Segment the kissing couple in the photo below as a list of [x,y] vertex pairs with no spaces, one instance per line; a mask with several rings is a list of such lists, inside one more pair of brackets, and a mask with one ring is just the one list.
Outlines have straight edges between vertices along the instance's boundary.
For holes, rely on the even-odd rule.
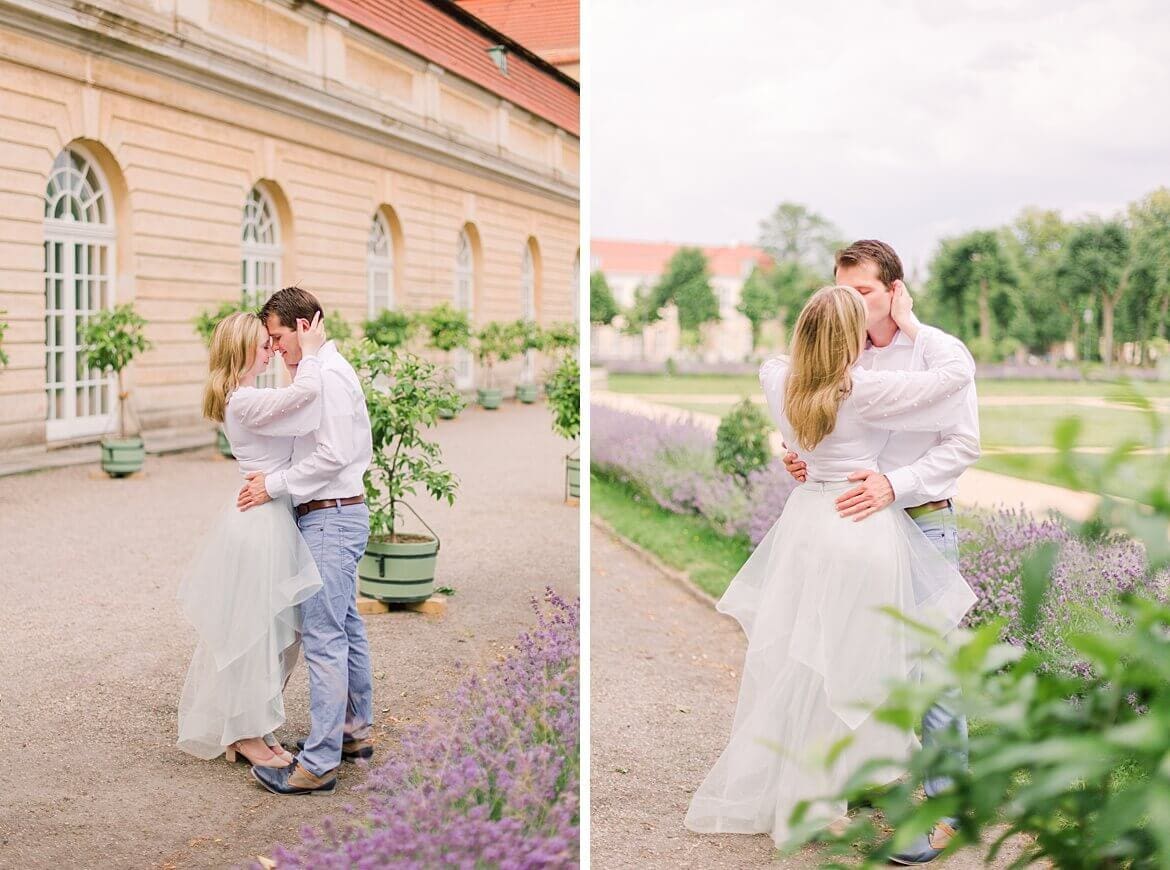
[[[889,244],[863,239],[837,253],[834,285],[820,288],[802,309],[793,332],[790,356],[766,360],[759,381],[786,447],[785,466],[798,482],[778,519],[731,582],[717,607],[739,621],[747,636],[747,649],[729,743],[694,795],[684,821],[691,830],[708,833],[769,833],[778,846],[792,833],[788,821],[799,802],[810,801],[809,821],[824,827],[838,827],[848,807],[831,797],[869,761],[892,760],[875,778],[886,783],[904,772],[900,763],[919,742],[912,731],[879,721],[871,711],[888,696],[890,683],[915,676],[923,652],[911,628],[881,611],[891,608],[944,634],[957,626],[977,598],[959,573],[954,497],[959,475],[980,456],[974,361],[961,340],[919,322],[902,279],[902,263]],[[959,763],[966,763],[967,726],[954,688],[925,712],[921,740],[930,744],[949,731]],[[956,833],[958,820],[943,817],[891,860],[902,865],[926,864],[939,856]],[[947,777],[932,774],[923,785],[932,797],[951,787]]]
[[[365,626],[356,608],[356,567],[369,537],[369,511],[364,499],[364,476],[372,457],[371,429],[361,384],[353,368],[324,333],[322,307],[313,295],[296,286],[277,291],[257,313],[237,312],[220,321],[212,334],[203,415],[222,425],[245,483],[238,493],[232,493],[181,584],[178,597],[183,614],[195,626],[198,640],[182,691],[178,712],[178,747],[199,758],[249,761],[253,777],[271,792],[283,795],[333,793],[341,760],[372,757],[372,674]],[[283,692],[302,648],[309,675],[311,730],[292,756],[272,735],[285,721]],[[257,388],[255,379],[266,371],[274,352],[281,354],[293,380],[284,388]]]

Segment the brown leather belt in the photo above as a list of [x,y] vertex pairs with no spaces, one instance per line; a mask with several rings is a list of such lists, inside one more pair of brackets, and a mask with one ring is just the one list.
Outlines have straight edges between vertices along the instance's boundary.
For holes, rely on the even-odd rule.
[[925,514],[950,507],[952,503],[950,499],[935,501],[905,509],[907,513],[912,519]]
[[332,507],[338,507],[363,503],[365,497],[360,495],[358,496],[336,499],[313,500],[296,506],[295,510],[298,517],[303,516],[308,513],[314,511]]

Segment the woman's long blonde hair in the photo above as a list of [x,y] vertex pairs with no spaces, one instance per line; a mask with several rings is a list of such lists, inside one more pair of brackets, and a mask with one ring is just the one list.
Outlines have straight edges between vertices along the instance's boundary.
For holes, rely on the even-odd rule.
[[257,346],[266,339],[266,329],[256,314],[249,312],[236,312],[223,319],[216,327],[211,337],[209,359],[209,375],[203,397],[203,415],[210,420],[223,423],[228,396],[238,387],[241,379],[255,363]]
[[823,287],[816,292],[801,311],[794,329],[791,350],[791,364],[785,390],[785,414],[793,428],[800,447],[811,451],[834,429],[840,404],[852,387],[848,369],[857,361],[866,324],[866,309],[860,294],[851,287],[836,285]]

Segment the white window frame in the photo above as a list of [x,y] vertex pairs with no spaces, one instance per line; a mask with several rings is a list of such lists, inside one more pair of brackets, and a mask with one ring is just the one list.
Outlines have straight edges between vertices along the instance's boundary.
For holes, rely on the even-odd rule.
[[[470,235],[465,227],[459,231],[456,244],[454,278],[454,305],[456,309],[465,311],[470,322],[474,323],[475,311],[475,277],[476,267],[474,246]],[[453,353],[453,364],[455,376],[455,386],[459,389],[469,389],[473,386],[475,377],[474,359],[470,350],[461,348]]]
[[[367,284],[368,316],[372,319],[383,311],[394,308],[396,292],[394,280],[394,238],[390,225],[381,211],[374,214],[367,242]],[[385,299],[379,299],[378,278],[385,278]]]
[[[78,354],[82,350],[77,329],[88,321],[88,315],[115,305],[116,230],[111,188],[95,157],[81,146],[71,145],[62,150],[54,164],[50,182],[64,173],[72,177],[69,187],[76,193],[88,191],[87,202],[102,211],[97,221],[77,221],[72,219],[44,218],[45,267],[42,271],[46,304],[45,318],[46,334],[45,349],[46,441],[54,441],[89,438],[110,432],[116,423],[119,402],[114,375],[103,376],[91,369],[83,373],[78,371]],[[67,154],[74,154],[94,176],[98,186],[97,191],[85,180],[87,175],[71,165],[67,168],[56,165]],[[78,280],[85,282],[86,306],[78,324],[77,285]],[[63,415],[56,418],[54,390],[59,387],[64,392]],[[62,250],[62,272],[49,269],[56,261],[51,255],[58,244]],[[87,271],[79,274],[75,268],[80,251],[86,251]],[[105,286],[104,306],[91,307],[95,289],[100,300],[102,282]],[[61,281],[61,308],[56,307],[55,287],[50,282]],[[105,269],[98,272],[89,271],[95,258],[100,261],[104,255]],[[61,344],[57,343],[54,316],[61,316]],[[63,371],[55,371],[55,353],[61,353]],[[79,177],[84,187],[79,191],[75,182]],[[90,411],[95,403],[98,407],[97,414]],[[44,193],[48,205],[48,183]],[[100,410],[103,405],[109,409],[104,413]],[[50,369],[56,377],[50,380]]]
[[[249,191],[245,201],[241,226],[241,301],[250,306],[260,308],[281,286],[281,266],[283,255],[279,214],[271,197],[260,185],[254,185]],[[276,363],[274,358],[265,372],[256,379],[256,387],[276,387]],[[255,228],[256,240],[247,240],[249,225]],[[267,217],[267,233],[261,221]],[[267,235],[267,241],[260,238]]]

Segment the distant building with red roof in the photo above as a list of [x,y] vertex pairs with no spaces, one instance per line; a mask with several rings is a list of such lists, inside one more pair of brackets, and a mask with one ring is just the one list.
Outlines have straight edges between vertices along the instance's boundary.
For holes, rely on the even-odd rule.
[[[603,272],[619,306],[626,309],[632,306],[639,290],[654,287],[666,271],[671,258],[681,247],[699,247],[706,256],[712,287],[720,303],[720,322],[704,327],[703,346],[700,351],[701,358],[710,362],[742,361],[751,355],[751,328],[747,318],[736,310],[740,300],[744,282],[756,267],[766,268],[774,262],[765,251],[755,246],[735,243],[721,246],[605,239],[592,239],[591,244],[591,271]],[[671,330],[654,325],[647,330],[644,340],[634,340],[613,333],[610,327],[593,327],[598,339],[593,342],[594,354],[599,360],[635,359],[660,362],[681,352],[677,337]]]

